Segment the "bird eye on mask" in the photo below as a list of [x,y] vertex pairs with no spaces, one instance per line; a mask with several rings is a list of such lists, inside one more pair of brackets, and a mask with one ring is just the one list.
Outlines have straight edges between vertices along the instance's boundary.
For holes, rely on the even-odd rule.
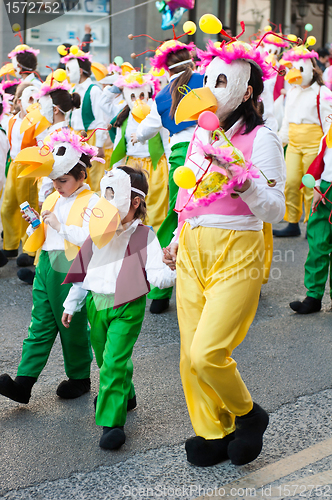
[[220,120],[223,120],[236,109],[240,105],[247,90],[248,84],[250,78],[251,70],[250,64],[244,61],[238,60],[233,61],[229,64],[228,64],[216,56],[207,67],[204,82],[204,86],[208,87],[217,99],[218,107],[216,114]]
[[134,88],[124,87],[123,92],[124,97],[130,109],[133,109],[134,106],[137,101],[139,101],[147,103],[149,100],[149,92],[151,91],[151,87],[149,85],[145,85],[140,87]]

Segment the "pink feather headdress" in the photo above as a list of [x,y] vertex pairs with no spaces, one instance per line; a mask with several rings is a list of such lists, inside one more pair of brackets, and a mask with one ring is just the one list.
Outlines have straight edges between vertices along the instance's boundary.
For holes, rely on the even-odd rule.
[[109,74],[113,73],[117,73],[121,74],[121,68],[115,64],[111,63],[112,64],[109,64],[108,68],[108,72]]
[[92,55],[89,53],[84,53],[83,51],[79,50],[77,54],[70,53],[67,55],[61,58],[60,60],[64,65],[72,59],[79,59],[82,61],[89,60],[87,61],[92,62]]
[[246,43],[237,40],[224,44],[217,48],[211,40],[207,44],[206,52],[197,48],[197,54],[201,61],[202,65],[202,73],[205,73],[206,68],[215,57],[218,57],[228,64],[235,60],[243,60],[255,65],[261,72],[263,80],[266,80],[275,75],[271,65],[265,62],[264,55],[259,52],[259,50]]
[[10,101],[13,96],[12,96],[9,94],[5,93],[4,89],[0,88],[0,104],[2,104],[3,110],[2,108],[2,112],[0,115],[0,122],[5,114],[9,113],[11,105]]
[[167,58],[171,53],[175,53],[181,50],[186,49],[190,52],[195,48],[195,44],[191,41],[189,44],[185,44],[176,40],[171,40],[164,43],[157,48],[155,52],[155,56],[150,59],[152,67],[153,67],[159,70],[163,68],[168,72]]
[[302,45],[300,45],[290,50],[285,52],[282,56],[282,61],[287,62],[291,62],[298,61],[301,59],[312,59],[317,58],[318,60],[318,53],[313,50],[311,52]]
[[38,49],[34,49],[24,44],[22,44],[17,46],[8,54],[8,58],[12,59],[14,57],[18,54],[28,52],[34,54],[36,57],[40,52],[40,50]]
[[17,80],[6,80],[0,83],[0,88],[5,91],[6,89],[10,88],[15,85],[18,85],[23,82],[22,81],[21,79]]
[[272,44],[278,47],[285,48],[289,46],[289,42],[271,33],[266,36],[264,40],[264,43]]
[[34,96],[36,99],[40,99],[43,96],[48,95],[53,92],[57,90],[64,90],[68,91],[71,89],[71,85],[65,80],[62,82],[57,82],[54,78],[51,85],[49,82],[45,82]]
[[50,148],[51,152],[54,148],[57,142],[66,142],[70,143],[73,148],[78,152],[85,155],[89,156],[91,161],[97,161],[105,164],[105,160],[96,156],[98,152],[98,148],[94,146],[87,144],[85,138],[79,135],[72,131],[68,128],[63,128],[59,131],[56,131],[50,135],[46,143],[46,145]]
[[153,94],[152,98],[154,99],[156,95],[160,90],[160,84],[159,80],[150,73],[146,74],[139,72],[133,72],[128,74],[119,76],[119,79],[115,81],[114,85],[120,88],[137,88],[141,87],[145,85],[150,85],[153,90]]

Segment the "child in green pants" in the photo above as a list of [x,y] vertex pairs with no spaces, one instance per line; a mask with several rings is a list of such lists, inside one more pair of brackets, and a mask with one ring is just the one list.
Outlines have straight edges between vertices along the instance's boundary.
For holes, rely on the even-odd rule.
[[[28,403],[31,395],[31,390],[47,361],[57,335],[59,332],[62,346],[65,369],[68,379],[61,382],[57,389],[57,396],[67,399],[79,397],[90,390],[90,368],[92,356],[86,312],[85,308],[76,316],[68,331],[61,323],[63,310],[62,306],[71,286],[61,284],[65,278],[75,253],[89,235],[89,214],[98,200],[98,196],[92,193],[84,181],[86,177],[86,168],[90,166],[90,160],[98,150],[82,144],[79,138],[66,127],[51,135],[50,143],[51,159],[53,163],[52,170],[49,175],[56,191],[47,198],[42,209],[42,222],[34,231],[30,225],[30,236],[26,244],[30,250],[35,251],[42,247],[33,284],[33,304],[28,336],[23,343],[22,356],[15,381],[7,374],[0,375],[0,394],[20,403]],[[50,154],[46,155],[42,148],[40,154],[41,162],[50,161]],[[84,206],[89,208],[83,218]],[[39,177],[39,168],[33,173]],[[27,215],[23,215],[29,223],[30,219]],[[35,215],[39,218],[39,214],[34,210]]]
[[[141,223],[146,213],[145,197],[148,191],[147,179],[142,171],[124,166],[112,170],[101,181],[101,195],[109,201],[110,219],[114,217],[114,209],[118,214],[118,222],[112,238],[104,245],[97,245],[90,238],[85,242],[71,268],[65,282],[75,282],[64,304],[65,311],[62,318],[63,324],[67,327],[72,324],[74,312],[79,311],[85,301],[91,330],[91,342],[100,371],[100,381],[98,397],[96,403],[96,423],[104,428],[99,444],[103,448],[112,450],[120,448],[125,441],[124,425],[126,421],[127,408],[135,398],[135,390],[132,382],[133,366],[131,359],[133,348],[140,332],[145,313],[146,295],[149,291],[149,283],[162,288],[174,285],[176,274],[162,262],[162,251],[157,238],[152,230]],[[107,209],[104,204],[104,217]]]

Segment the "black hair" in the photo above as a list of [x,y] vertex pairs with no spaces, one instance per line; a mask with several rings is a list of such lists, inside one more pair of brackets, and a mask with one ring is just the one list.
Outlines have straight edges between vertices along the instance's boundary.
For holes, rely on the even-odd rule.
[[15,96],[16,91],[17,89],[18,83],[16,83],[12,85],[11,86],[6,88],[5,91],[5,93],[11,95]]
[[4,104],[0,103],[0,116],[2,114],[3,110],[3,105]]
[[324,86],[323,75],[322,71],[319,67],[317,63],[315,58],[311,58],[311,60],[313,67],[313,77],[310,83],[311,86],[315,81],[319,86]]
[[60,110],[66,113],[74,108],[80,108],[81,102],[80,94],[76,93],[71,94],[66,90],[62,89],[58,89],[50,93],[52,100],[54,105],[59,106]]
[[[118,168],[124,171],[130,176],[131,186],[142,191],[147,195],[149,187],[147,177],[143,170],[139,166],[138,168],[134,168],[127,166],[120,166]],[[135,220],[139,218],[143,221],[145,220],[147,213],[147,209],[145,199],[142,195],[133,191],[131,193],[131,200],[138,196],[141,201],[139,206],[136,210],[134,216]]]
[[17,61],[22,67],[22,72],[33,72],[36,70],[37,66],[37,59],[36,55],[30,52],[25,52],[21,53],[18,53],[16,56]]
[[324,57],[329,56],[329,52],[326,48],[322,47],[324,48],[319,48],[317,51],[319,57]]
[[[73,176],[76,181],[80,180],[82,172],[84,173],[84,179],[88,178],[87,177],[87,168],[89,168],[92,166],[90,156],[87,155],[83,153],[80,158],[80,162],[81,161],[86,165],[84,166],[79,163],[78,163],[66,174]],[[61,148],[58,149],[61,150]]]
[[124,121],[128,118],[130,111],[129,105],[126,105],[117,116],[117,117],[114,123],[114,127],[121,127]]
[[241,103],[231,114],[226,117],[223,124],[223,128],[227,130],[233,126],[242,117],[246,126],[244,134],[250,133],[253,129],[259,125],[263,125],[264,121],[258,109],[258,99],[264,89],[261,71],[253,64],[250,64],[251,68],[251,74],[248,83],[253,89],[253,92],[250,98],[246,101]]
[[91,63],[88,59],[80,60],[82,59],[77,59],[79,66],[82,69],[85,76],[91,76]]
[[[178,89],[182,86],[187,85],[193,73],[194,65],[193,63],[186,63],[175,67],[171,69],[172,73],[176,74],[183,71],[183,73],[171,83],[170,90],[172,98],[172,104],[170,112],[170,117],[173,118],[178,105],[180,101],[184,96],[184,94],[180,93]],[[191,58],[189,51],[187,49],[183,49],[175,52],[172,52],[167,56],[166,63],[168,67],[181,62],[186,61]]]

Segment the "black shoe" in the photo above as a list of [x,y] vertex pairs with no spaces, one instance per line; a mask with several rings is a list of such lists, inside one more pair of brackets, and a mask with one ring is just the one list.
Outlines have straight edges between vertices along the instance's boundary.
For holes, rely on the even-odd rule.
[[253,408],[249,413],[243,416],[234,418],[236,427],[235,434],[235,438],[228,446],[228,455],[234,465],[244,465],[256,459],[261,451],[263,443],[263,435],[268,425],[269,419],[267,412],[254,402]]
[[156,299],[152,300],[152,302],[150,306],[150,313],[155,314],[159,314],[163,312],[169,308],[169,298],[165,298],[167,299]]
[[[134,395],[133,398],[129,399],[128,398],[127,407],[127,412],[134,410],[137,406],[136,395]],[[94,398],[94,408],[96,412],[96,407],[98,395]]]
[[230,442],[234,439],[235,434],[234,432],[221,439],[215,439],[207,440],[200,436],[196,436],[187,440],[185,444],[185,448],[188,462],[194,465],[203,467],[212,466],[229,459],[227,449]]
[[32,271],[32,270],[24,268],[17,270],[17,275],[20,280],[32,286],[35,275],[35,270]]
[[90,391],[91,383],[90,378],[85,379],[71,379],[62,381],[57,388],[56,393],[60,398],[67,399],[73,399],[77,398]]
[[125,442],[126,438],[123,427],[103,427],[103,434],[98,445],[102,448],[110,450],[115,450],[120,448]]
[[301,235],[301,231],[298,223],[289,223],[287,227],[281,230],[273,230],[273,235],[279,237],[294,237],[299,236]]
[[18,256],[18,249],[14,250],[2,250],[2,251],[7,258],[14,258]]
[[0,267],[4,267],[8,262],[8,258],[6,256],[3,251],[0,250]]
[[28,267],[33,265],[34,263],[35,258],[25,253],[21,253],[17,258],[16,262],[18,267]]
[[300,314],[308,314],[318,312],[321,310],[321,300],[309,296],[305,296],[307,297],[301,302],[302,301],[296,301],[292,302],[289,304],[292,310]]
[[17,376],[14,381],[8,374],[4,374],[0,376],[0,394],[12,400],[20,403],[27,404],[29,401],[31,394],[31,390],[33,386],[37,379],[33,377]]

